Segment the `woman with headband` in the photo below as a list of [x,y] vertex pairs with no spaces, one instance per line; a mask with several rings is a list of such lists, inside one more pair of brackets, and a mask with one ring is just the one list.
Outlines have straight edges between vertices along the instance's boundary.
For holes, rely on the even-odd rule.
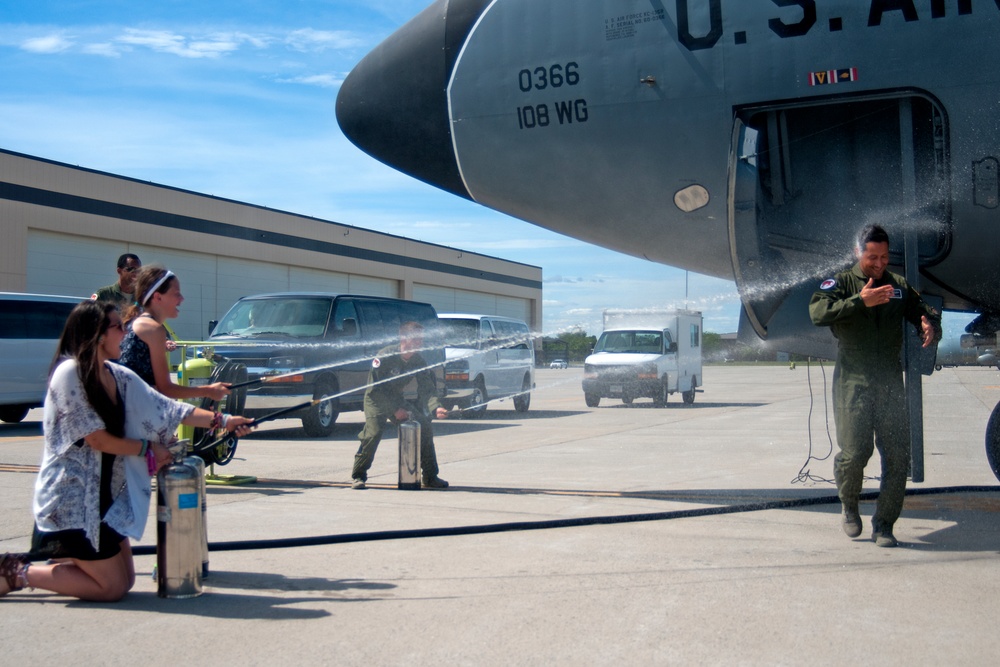
[[124,313],[127,332],[121,346],[121,356],[118,362],[129,368],[165,396],[175,399],[208,398],[218,402],[230,392],[226,383],[217,383],[196,387],[188,387],[175,384],[172,379],[167,358],[168,346],[168,334],[163,322],[177,317],[179,308],[184,299],[180,291],[179,280],[172,272],[159,265],[148,265],[139,270],[135,283],[134,292],[137,302]]

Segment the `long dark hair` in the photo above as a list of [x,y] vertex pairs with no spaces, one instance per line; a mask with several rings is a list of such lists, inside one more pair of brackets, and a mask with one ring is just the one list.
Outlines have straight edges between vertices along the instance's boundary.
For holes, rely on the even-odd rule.
[[[123,315],[123,320],[127,324],[140,315],[148,301],[147,294],[168,271],[164,266],[157,264],[152,264],[143,267],[138,271],[133,289],[135,303],[129,307]],[[177,278],[173,276],[166,280],[156,289],[155,293],[166,293]],[[153,294],[149,294],[150,299]]]
[[116,304],[108,302],[98,302],[87,300],[74,307],[67,319],[66,324],[59,340],[55,359],[52,366],[52,371],[62,361],[68,358],[76,359],[80,378],[89,402],[98,414],[107,424],[113,419],[113,404],[102,386],[100,379],[100,361],[98,352],[101,337],[105,335],[111,323],[110,313],[117,310]]

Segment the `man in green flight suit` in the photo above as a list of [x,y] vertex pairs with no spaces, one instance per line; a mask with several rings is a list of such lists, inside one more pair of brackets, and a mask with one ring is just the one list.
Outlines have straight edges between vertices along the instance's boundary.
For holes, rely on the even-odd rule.
[[132,305],[135,300],[133,293],[134,285],[137,276],[136,272],[143,266],[140,260],[134,253],[124,253],[118,257],[117,266],[118,280],[110,285],[100,288],[91,296],[91,300],[114,303],[123,314],[127,307]]
[[900,357],[904,319],[917,327],[925,348],[940,338],[940,317],[900,275],[889,272],[889,238],[884,228],[871,224],[860,231],[855,249],[858,261],[852,268],[823,281],[810,300],[809,311],[813,323],[818,326],[829,326],[838,341],[838,354],[833,380],[834,413],[839,451],[835,458],[834,472],[842,507],[842,526],[848,537],[857,537],[863,531],[858,506],[865,467],[873,452],[873,445],[878,447],[882,462],[880,491],[872,521],[872,540],[880,547],[895,547],[898,543],[893,534],[893,526],[902,509],[910,463],[909,423]]
[[[401,423],[411,416],[421,425],[421,461],[422,487],[444,489],[449,483],[439,477],[430,414],[440,419],[447,418],[448,412],[442,405],[437,394],[434,374],[418,351],[423,345],[423,326],[416,322],[406,322],[399,327],[400,343],[381,349],[373,361],[364,398],[365,427],[359,435],[360,445],[356,454],[352,475],[352,489],[365,489],[368,470],[371,466],[387,420]],[[415,376],[417,384],[418,396],[415,404],[405,400],[404,389]],[[427,414],[418,406],[426,406]]]

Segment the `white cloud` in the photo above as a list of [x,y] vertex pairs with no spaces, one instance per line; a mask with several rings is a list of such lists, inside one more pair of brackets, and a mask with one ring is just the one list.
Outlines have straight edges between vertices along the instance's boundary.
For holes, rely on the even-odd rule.
[[[346,50],[368,46],[367,42],[354,33],[342,30],[326,31],[310,28],[282,31],[267,29],[256,31],[186,31],[179,29],[158,29],[127,27],[79,27],[79,44],[59,28],[20,27],[7,31],[5,38],[0,36],[0,44],[13,44],[26,51],[39,54],[76,53],[116,57],[134,49],[145,49],[191,59],[215,58],[238,51],[245,46],[260,51],[274,46],[301,53],[317,53],[332,50]],[[328,86],[338,86],[344,76],[319,75],[292,82]]]
[[27,51],[35,53],[50,54],[63,52],[71,47],[73,43],[60,34],[52,34],[44,36],[27,39],[20,44],[21,48]]
[[288,78],[283,78],[277,79],[277,83],[286,83],[308,85],[316,86],[324,88],[338,88],[343,83],[344,75],[324,74],[317,75],[306,75]]
[[102,43],[94,43],[86,44],[81,47],[82,52],[86,54],[117,58],[121,56],[121,51],[115,44],[108,42],[104,42]]
[[219,34],[203,39],[193,40],[175,32],[163,30],[150,30],[127,28],[124,33],[115,39],[116,42],[130,46],[147,48],[154,51],[176,55],[187,58],[214,58],[224,54],[238,50],[242,43],[248,42],[255,45],[267,42],[258,38],[253,38],[243,33]]
[[321,51],[332,49],[341,49],[354,48],[362,45],[362,41],[348,31],[321,31],[309,28],[292,31],[284,40],[288,46],[295,50],[304,52]]

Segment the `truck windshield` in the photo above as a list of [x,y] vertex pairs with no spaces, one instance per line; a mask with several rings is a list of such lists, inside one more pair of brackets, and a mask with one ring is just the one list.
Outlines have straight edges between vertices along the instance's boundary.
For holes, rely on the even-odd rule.
[[441,318],[440,322],[442,326],[444,337],[444,344],[446,347],[461,348],[470,348],[474,349],[478,348],[480,321],[468,319],[455,319]]
[[620,353],[638,353],[661,354],[663,348],[661,332],[640,331],[612,331],[602,333],[594,349],[595,353],[603,352]]
[[331,300],[325,299],[292,297],[286,298],[251,299],[237,302],[221,321],[213,332],[212,336],[227,335],[235,335],[248,337],[277,334],[295,337],[318,337],[324,334],[329,316]]

